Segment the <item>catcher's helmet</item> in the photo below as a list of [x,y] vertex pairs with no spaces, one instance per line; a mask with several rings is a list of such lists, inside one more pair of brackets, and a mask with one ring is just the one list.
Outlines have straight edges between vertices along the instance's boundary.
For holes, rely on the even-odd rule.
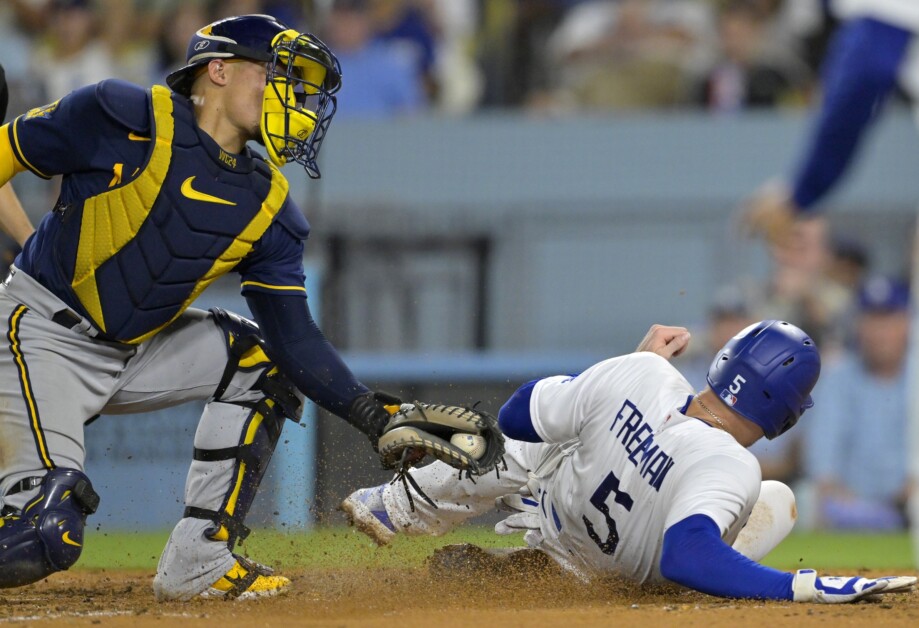
[[801,329],[787,322],[775,320],[765,320],[745,328],[727,343],[716,356],[707,372],[707,382],[714,392],[733,410],[761,427],[767,438],[772,439],[794,426],[802,413],[813,405],[810,393],[817,381],[820,370],[820,355],[815,343]]
[[186,65],[168,75],[166,82],[176,93],[189,96],[197,73],[213,59],[237,57],[267,64],[266,92],[261,124],[262,138],[272,162],[280,166],[289,161],[301,163],[312,178],[320,177],[316,160],[323,139],[336,109],[335,93],[340,87],[341,68],[338,60],[325,44],[313,34],[296,32],[269,15],[252,14],[226,18],[212,23],[197,31],[189,42]]

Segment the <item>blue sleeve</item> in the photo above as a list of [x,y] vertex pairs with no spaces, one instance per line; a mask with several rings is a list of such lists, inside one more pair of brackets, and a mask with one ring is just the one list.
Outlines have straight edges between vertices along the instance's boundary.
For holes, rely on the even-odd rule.
[[533,380],[519,387],[515,392],[501,408],[498,415],[499,427],[506,436],[513,439],[528,442],[543,442],[535,430],[530,413],[530,402],[533,390],[538,380]]
[[870,18],[860,18],[844,24],[834,37],[823,70],[823,100],[803,157],[793,176],[792,197],[797,206],[806,212],[825,196],[843,174],[851,161],[862,137],[896,83],[898,71],[911,39],[911,32]]
[[669,580],[689,588],[720,597],[786,600],[793,600],[792,585],[793,575],[763,566],[747,558],[723,542],[717,524],[706,515],[696,514],[682,520],[668,529],[664,536],[660,568],[663,576]]
[[353,399],[369,390],[358,381],[311,317],[306,299],[302,297],[268,292],[253,291],[246,294],[248,305],[267,345],[268,354],[280,368],[309,399],[336,415],[348,420],[348,411]]

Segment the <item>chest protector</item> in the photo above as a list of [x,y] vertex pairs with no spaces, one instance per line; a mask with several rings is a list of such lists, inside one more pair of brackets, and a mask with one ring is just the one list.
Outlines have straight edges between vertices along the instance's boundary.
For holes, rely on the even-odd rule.
[[152,113],[151,148],[139,174],[129,182],[86,199],[64,228],[78,242],[71,275],[72,300],[108,339],[135,344],[150,338],[178,317],[205,288],[244,259],[271,224],[287,198],[288,183],[277,167],[253,158],[250,168],[236,169],[236,157],[219,150],[213,142],[205,146],[196,126],[191,106],[175,101],[168,89],[154,85],[151,102]]

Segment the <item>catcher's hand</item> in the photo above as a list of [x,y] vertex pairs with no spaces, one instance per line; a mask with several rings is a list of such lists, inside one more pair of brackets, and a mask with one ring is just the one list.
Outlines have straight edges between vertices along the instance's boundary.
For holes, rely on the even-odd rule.
[[875,579],[859,577],[818,577],[813,569],[801,569],[796,572],[792,585],[794,602],[835,603],[843,603],[854,602],[875,595],[911,591],[918,579],[912,576],[884,577]]
[[495,417],[485,412],[463,407],[415,402],[411,404],[403,404],[388,422],[377,444],[384,468],[400,468],[404,471],[421,458],[420,454],[429,455],[464,472],[469,476],[485,474],[493,469],[504,454],[504,438],[500,431]]

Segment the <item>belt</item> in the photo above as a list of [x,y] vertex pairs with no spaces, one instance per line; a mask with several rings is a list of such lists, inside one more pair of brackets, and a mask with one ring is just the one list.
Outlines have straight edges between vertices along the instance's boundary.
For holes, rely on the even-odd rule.
[[56,323],[66,328],[71,329],[78,324],[82,322],[82,319],[70,310],[66,309],[57,312],[51,317],[52,322]]
[[67,329],[75,331],[91,338],[95,338],[101,340],[108,340],[87,321],[69,309],[63,309],[53,314],[50,320],[55,323]]

